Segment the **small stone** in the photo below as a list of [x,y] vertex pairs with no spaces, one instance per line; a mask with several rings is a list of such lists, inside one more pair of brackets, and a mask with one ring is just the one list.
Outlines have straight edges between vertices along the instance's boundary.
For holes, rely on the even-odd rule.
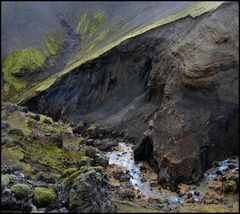
[[95,147],[90,146],[86,147],[83,148],[86,148],[86,155],[92,158],[95,158],[97,155],[97,149],[93,148]]
[[187,193],[187,197],[188,199],[192,197],[192,193],[188,192],[190,193]]
[[186,201],[186,203],[193,203],[193,199],[192,198],[188,198]]
[[51,133],[45,133],[43,134],[47,137],[51,136]]
[[237,167],[237,166],[233,164],[229,164],[231,165],[228,165],[228,168],[232,170],[233,169]]
[[142,182],[146,182],[146,179],[145,178],[141,178],[140,181]]
[[41,120],[40,119],[40,116],[37,114],[32,114],[31,117],[32,118],[37,121]]
[[150,183],[150,187],[157,187],[158,185],[157,181],[151,181]]
[[140,168],[141,171],[146,171],[146,167],[143,165],[141,165]]
[[185,194],[181,192],[178,193],[179,197],[183,197]]
[[33,167],[32,170],[32,174],[36,174],[40,171],[35,167]]
[[222,177],[221,179],[220,177],[220,181],[222,181],[222,182],[227,180],[226,177]]
[[197,191],[194,191],[194,195],[199,196],[201,194]]
[[94,160],[92,158],[85,156],[84,155],[77,165],[79,168],[83,166],[92,166],[94,164]]
[[223,175],[223,172],[219,170],[217,170],[216,173],[218,175]]
[[24,178],[25,177],[23,173],[21,173],[18,175],[20,178]]
[[51,134],[50,138],[49,136],[49,141],[55,144],[58,148],[62,148],[63,146],[63,141],[62,137],[56,134]]
[[10,128],[10,124],[6,122],[2,121],[1,124],[1,129],[5,129]]
[[[86,128],[86,126],[84,122],[83,121],[79,121],[73,129],[74,130],[72,130],[74,134],[83,134],[81,133],[85,132]],[[91,136],[87,137],[88,138]]]
[[43,120],[43,123],[51,125],[49,124],[52,124],[51,120],[46,118]]
[[220,186],[214,187],[214,190],[217,191],[221,191],[222,189],[222,187]]
[[96,164],[97,164],[105,168],[106,167],[108,166],[108,161],[107,157],[99,155],[95,155],[97,156],[94,158]]
[[86,142],[86,145],[92,146],[94,144],[94,140],[92,139],[88,139],[84,142]]
[[22,130],[21,129],[13,128],[14,129],[10,129],[8,133],[11,134],[15,134],[19,136],[24,136],[24,134]]
[[26,113],[28,112],[28,107],[26,106],[21,106],[23,107],[19,110]]

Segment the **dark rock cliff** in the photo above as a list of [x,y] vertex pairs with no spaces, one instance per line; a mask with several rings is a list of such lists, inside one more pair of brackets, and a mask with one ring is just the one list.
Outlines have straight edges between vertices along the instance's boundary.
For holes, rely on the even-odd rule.
[[148,154],[149,161],[159,172],[159,183],[168,186],[172,181],[188,183],[195,182],[200,179],[203,172],[214,160],[221,159],[226,155],[232,155],[237,153],[239,146],[238,125],[239,121],[238,84],[238,57],[239,21],[238,3],[225,3],[213,12],[207,13],[194,19],[189,17],[177,21],[154,29],[134,38],[127,40],[98,58],[84,64],[65,75],[51,87],[24,103],[32,110],[49,115],[57,119],[61,118],[70,121],[85,119],[100,123],[107,128],[128,137],[135,143],[141,143],[135,148],[136,159],[147,159],[145,149],[153,149]]

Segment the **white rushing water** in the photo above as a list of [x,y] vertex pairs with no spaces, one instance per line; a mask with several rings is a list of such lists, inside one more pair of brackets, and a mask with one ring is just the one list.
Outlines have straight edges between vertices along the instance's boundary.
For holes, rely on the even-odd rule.
[[109,159],[109,164],[113,164],[118,166],[127,168],[128,169],[131,176],[130,180],[135,189],[139,190],[140,192],[146,196],[156,198],[160,193],[150,187],[150,183],[148,181],[144,182],[141,181],[141,172],[140,168],[141,164],[136,164],[134,161],[133,156],[132,158],[133,151],[131,147],[124,143],[119,143],[118,147],[120,148],[120,151],[118,151],[108,152],[107,155]]
[[209,170],[204,173],[204,178],[209,180],[213,180],[217,177],[216,170],[223,171],[221,172],[228,170],[232,172],[234,172],[238,169],[237,165],[235,165],[236,167],[231,168],[233,169],[228,169],[229,165],[233,164],[234,163],[234,164],[236,163],[232,161],[228,159],[224,160],[218,163],[220,165],[217,167],[213,168]]

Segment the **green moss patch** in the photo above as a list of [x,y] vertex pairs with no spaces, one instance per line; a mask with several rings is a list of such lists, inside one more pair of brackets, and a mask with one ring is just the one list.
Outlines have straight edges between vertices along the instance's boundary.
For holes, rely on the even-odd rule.
[[51,188],[40,187],[36,187],[34,190],[34,197],[33,202],[38,208],[42,207],[46,207],[50,206],[54,202],[56,198],[56,194],[54,190]]
[[89,25],[90,22],[88,16],[88,12],[86,11],[84,11],[83,14],[80,19],[76,28],[76,32],[80,34],[81,38],[83,39],[87,31],[87,29]]
[[77,171],[73,173],[64,180],[63,183],[65,187],[65,188],[69,190],[72,186],[75,180],[81,173],[81,171]]
[[4,100],[8,100],[15,95],[23,91],[30,86],[31,86],[36,82],[35,79],[31,82],[25,80],[25,77],[42,71],[46,66],[46,60],[49,56],[56,57],[62,54],[64,50],[63,47],[64,43],[63,36],[63,31],[57,31],[52,33],[45,35],[44,40],[44,48],[42,49],[32,47],[12,52],[8,53],[5,57],[3,62],[2,71],[4,75],[4,81],[5,79],[4,88]]
[[1,189],[3,189],[9,185],[9,183],[14,183],[18,181],[18,180],[17,176],[10,174],[4,174],[2,175],[1,176]]
[[232,192],[236,190],[237,189],[237,185],[236,182],[231,180],[231,181],[228,182],[224,184],[224,191],[227,192]]
[[21,149],[17,147],[9,147],[3,146],[2,149],[2,160],[3,164],[10,165],[15,165],[19,163],[19,161],[23,160],[24,156],[24,155]]
[[20,76],[21,77],[27,73],[31,73],[42,69],[45,61],[46,57],[42,52],[42,51],[36,48],[29,48],[31,49],[26,49],[13,52],[7,54],[3,63],[2,71],[4,75],[4,79],[6,82],[4,86],[4,90],[6,93],[10,93],[10,92],[11,87],[14,91],[20,92],[27,88],[27,82],[16,77]]
[[26,145],[26,149],[25,147],[26,152],[31,159],[33,161],[41,164],[45,166],[49,166],[49,167],[57,169],[61,171],[65,169],[66,168],[65,163],[67,160],[68,162],[68,158],[64,151],[53,144],[50,144],[38,141],[33,141],[35,142],[27,142]]
[[91,21],[90,26],[87,33],[90,35],[91,35],[96,32],[105,19],[106,13],[103,11],[99,11],[95,12],[93,16]]
[[63,31],[56,31],[56,32],[49,34],[46,35],[44,40],[45,50],[44,50],[46,55],[56,57],[62,53],[63,51],[63,47],[64,43],[63,36],[64,35]]
[[100,44],[100,40],[101,41],[110,33],[112,28],[109,27],[107,28],[97,35],[93,40],[94,41],[91,41],[89,46],[83,50],[86,52],[89,52],[91,50],[95,47],[96,47],[99,42]]
[[18,184],[20,183],[16,184],[11,187],[11,191],[13,192],[15,197],[16,197],[17,200],[21,200],[26,197],[27,197],[33,193],[33,191],[31,187],[25,184]]
[[96,128],[96,126],[97,125],[93,124],[91,126],[87,128],[87,131],[91,130],[95,130]]
[[27,135],[31,133],[31,130],[29,128],[27,122],[28,124],[28,119],[25,115],[24,113],[18,111],[14,111],[5,118],[8,123],[13,127],[19,129],[21,129],[25,135]]
[[92,16],[87,12],[89,11],[84,11],[82,15],[79,20],[78,24],[76,28],[76,32],[80,35],[82,39],[86,39],[87,38],[96,32],[99,28],[105,19],[106,15],[105,11],[99,11],[95,12]]
[[76,172],[78,170],[75,168],[70,168],[66,170],[65,169],[64,174],[66,176],[68,176]]

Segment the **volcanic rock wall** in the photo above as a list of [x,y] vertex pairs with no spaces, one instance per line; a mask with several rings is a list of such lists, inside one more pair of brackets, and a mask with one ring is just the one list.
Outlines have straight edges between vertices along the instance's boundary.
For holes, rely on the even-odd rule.
[[159,183],[168,186],[180,182],[191,183],[200,179],[204,170],[214,160],[221,159],[226,155],[236,154],[239,146],[238,135],[239,126],[238,77],[238,54],[239,24],[238,3],[225,3],[213,12],[208,13],[194,19],[189,17],[177,21],[154,29],[134,38],[127,40],[98,58],[81,65],[54,83],[51,87],[24,103],[32,110],[49,115],[56,119],[62,119],[73,121],[84,119],[99,123],[109,129],[131,139],[135,143],[141,143],[135,148],[136,159],[146,158],[144,151],[138,149],[145,148],[150,141],[153,152],[149,152],[149,162],[154,163],[159,173]]

